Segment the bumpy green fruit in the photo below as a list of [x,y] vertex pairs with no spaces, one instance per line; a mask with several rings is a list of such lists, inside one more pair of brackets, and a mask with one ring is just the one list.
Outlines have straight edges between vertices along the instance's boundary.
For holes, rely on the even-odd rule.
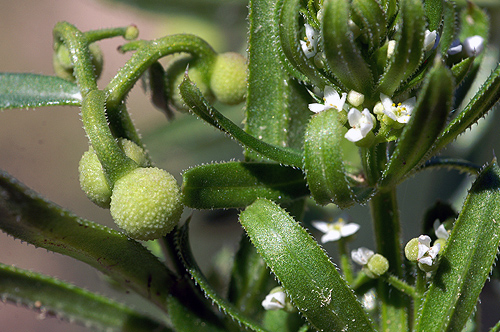
[[109,208],[111,193],[111,188],[105,176],[100,162],[92,147],[90,147],[89,150],[84,153],[79,163],[79,179],[81,188],[85,193],[89,199],[97,205],[103,208]]
[[[84,153],[79,164],[79,176],[80,186],[90,200],[102,208],[109,208],[111,195],[112,194],[111,187],[106,178],[101,164],[95,152],[91,146],[89,150]],[[119,144],[127,156],[133,160],[141,167],[150,166],[144,150],[136,144],[129,140],[123,138],[119,140]]]
[[210,87],[217,99],[222,102],[230,105],[234,105],[242,102],[245,98],[247,83],[246,77],[247,73],[247,67],[246,60],[241,54],[229,52],[227,53],[223,53],[218,55],[212,70],[212,73],[210,83]]
[[[69,81],[74,82],[76,81],[73,71],[73,66],[70,55],[69,51],[64,44],[60,44],[54,52],[53,55],[53,65],[55,74],[60,77]],[[97,44],[93,43],[89,45],[92,62],[94,74],[97,79],[100,75],[103,68],[103,56],[102,52],[100,48]]]
[[116,224],[126,232],[130,237],[140,240],[153,240],[163,236],[170,232],[177,224],[179,220],[183,209],[180,188],[173,176],[166,171],[156,168],[137,168],[116,181],[111,198],[110,212]]
[[166,94],[174,107],[179,111],[187,112],[189,109],[184,103],[179,91],[179,86],[183,81],[186,68],[189,66],[188,73],[189,79],[194,82],[205,98],[211,102],[215,99],[209,86],[209,77],[208,68],[200,68],[200,62],[194,59],[190,55],[176,60],[167,67],[165,74],[165,82]]

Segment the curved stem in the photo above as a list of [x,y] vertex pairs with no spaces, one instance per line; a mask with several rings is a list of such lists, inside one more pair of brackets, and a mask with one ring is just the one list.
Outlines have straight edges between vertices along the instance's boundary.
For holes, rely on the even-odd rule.
[[91,90],[83,100],[82,107],[82,118],[85,130],[96,153],[101,163],[107,178],[111,187],[113,187],[115,182],[129,172],[139,166],[131,159],[127,157],[117,143],[108,126],[105,113],[105,100],[106,96],[104,92],[100,90]]
[[67,22],[58,22],[55,26],[53,31],[54,39],[54,51],[63,43],[69,50],[74,68],[74,73],[83,98],[91,91],[97,89],[97,85],[93,70],[93,67],[90,52],[88,47],[89,43],[84,34],[74,26]]
[[[163,37],[149,42],[135,41],[133,45],[139,44],[137,51],[110,82],[106,88],[107,94],[107,104],[109,109],[114,109],[117,105],[121,103],[125,96],[148,67],[161,58],[168,55],[181,52],[185,52],[199,58],[206,63],[207,69],[211,67],[212,62],[215,61],[216,53],[208,43],[202,39],[196,36],[187,34],[180,34]],[[127,48],[123,46],[122,50]]]

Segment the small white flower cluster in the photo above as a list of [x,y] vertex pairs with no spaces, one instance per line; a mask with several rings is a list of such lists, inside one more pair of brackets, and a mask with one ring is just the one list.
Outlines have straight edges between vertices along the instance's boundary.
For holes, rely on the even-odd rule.
[[464,39],[463,44],[458,40],[454,40],[448,51],[448,55],[453,55],[458,54],[464,52],[469,57],[477,56],[483,51],[484,47],[484,38],[478,35],[476,35]]
[[[319,103],[315,103],[309,104],[309,108],[312,112],[317,113],[328,110],[333,109],[343,114],[347,114],[347,118],[350,128],[347,132],[344,137],[352,142],[358,142],[367,137],[375,127],[376,119],[369,109],[365,108],[361,111],[357,108],[364,102],[364,96],[358,92],[350,90],[349,95],[345,93],[340,94],[332,87],[326,86],[324,90],[323,104]],[[373,112],[377,115],[385,116],[394,122],[394,127],[399,128],[408,122],[416,103],[416,98],[413,97],[401,103],[395,104],[388,95],[380,94],[380,102],[375,105]]]
[[449,234],[442,223],[441,225],[437,219],[434,224],[434,228],[437,239],[431,247],[431,238],[426,235],[422,235],[409,241],[405,248],[405,256],[411,261],[417,262],[420,269],[426,272],[434,271],[437,267],[438,255],[449,236]]

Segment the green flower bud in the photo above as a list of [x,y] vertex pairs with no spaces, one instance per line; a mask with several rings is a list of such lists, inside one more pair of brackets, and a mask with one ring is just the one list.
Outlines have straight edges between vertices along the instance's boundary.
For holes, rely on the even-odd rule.
[[[57,48],[53,54],[53,65],[55,74],[60,77],[71,82],[75,82],[76,80],[73,71],[73,65],[71,59],[70,52],[64,44],[60,44]],[[100,48],[97,44],[93,43],[89,45],[89,49],[91,54],[92,63],[95,77],[98,78],[102,72],[103,66],[103,56],[102,52]]]
[[183,80],[186,68],[189,66],[188,73],[189,79],[194,82],[205,98],[211,102],[215,99],[209,86],[209,76],[208,69],[202,68],[199,67],[200,62],[190,57],[184,57],[176,60],[167,67],[165,74],[165,84],[166,94],[174,107],[179,111],[187,112],[189,109],[184,103],[179,91],[179,86]]
[[238,104],[244,100],[246,94],[247,84],[246,76],[247,74],[247,66],[245,57],[237,53],[227,52],[218,55],[214,65],[210,82],[210,86],[216,98],[220,101],[227,104],[232,105]]
[[[91,146],[89,150],[84,153],[79,163],[79,176],[80,186],[90,200],[102,208],[109,208],[111,195],[112,194],[111,187],[105,175],[101,164],[95,152]],[[119,140],[119,144],[127,156],[133,160],[141,167],[150,166],[144,150],[136,144],[129,140],[123,138]]]
[[409,261],[416,262],[418,258],[418,245],[419,243],[418,238],[412,238],[406,245],[404,249],[405,255],[405,256]]
[[79,180],[81,188],[85,193],[89,199],[97,205],[103,208],[109,208],[111,193],[111,188],[106,178],[100,162],[95,152],[91,146],[89,150],[84,153],[79,163]]
[[388,271],[389,265],[389,263],[387,259],[383,256],[379,254],[373,254],[375,255],[371,256],[366,265],[366,271],[368,276],[372,278],[376,278],[379,277]]
[[180,188],[172,175],[165,171],[157,168],[137,168],[116,181],[111,198],[110,212],[116,224],[126,232],[130,237],[140,240],[152,240],[163,236],[170,232],[177,224],[179,220],[183,209]]

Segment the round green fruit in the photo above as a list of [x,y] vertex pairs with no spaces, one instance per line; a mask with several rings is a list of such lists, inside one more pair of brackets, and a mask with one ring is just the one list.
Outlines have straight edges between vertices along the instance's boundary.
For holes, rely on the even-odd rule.
[[116,224],[121,228],[132,238],[139,240],[153,240],[164,236],[171,231],[177,224],[180,218],[183,208],[180,188],[173,176],[164,170],[156,168],[137,168],[116,181],[111,198],[110,212]]
[[245,98],[247,87],[247,65],[245,57],[237,53],[229,52],[227,53],[223,53],[218,55],[212,69],[212,73],[210,81],[210,87],[216,98],[223,103],[231,105],[234,105],[242,102]]

